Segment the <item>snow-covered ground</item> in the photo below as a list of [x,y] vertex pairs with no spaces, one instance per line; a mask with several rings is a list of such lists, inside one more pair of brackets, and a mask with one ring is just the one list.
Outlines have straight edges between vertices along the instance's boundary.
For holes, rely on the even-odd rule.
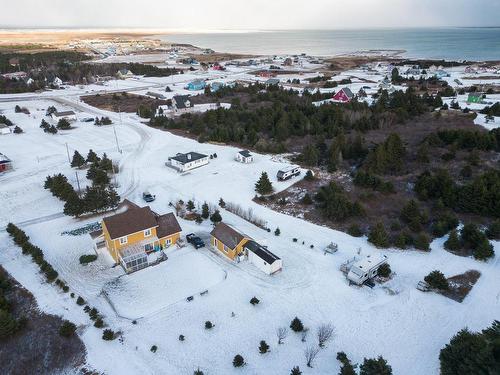
[[[236,354],[243,354],[248,365],[237,371],[243,374],[287,374],[294,365],[299,365],[304,374],[329,374],[338,372],[337,351],[345,351],[354,362],[380,355],[388,359],[396,375],[438,374],[438,352],[457,331],[466,326],[474,330],[481,329],[500,317],[500,264],[498,255],[487,263],[455,256],[442,249],[443,239],[434,240],[430,254],[413,251],[384,250],[395,274],[392,280],[373,289],[349,286],[338,266],[361,251],[361,256],[379,252],[363,238],[358,238],[272,211],[253,202],[255,184],[262,171],[267,171],[278,191],[290,186],[294,181],[276,182],[276,172],[289,163],[267,155],[256,155],[253,164],[241,164],[234,161],[237,148],[198,142],[144,126],[134,114],[117,114],[94,109],[79,101],[76,87],[74,96],[45,98],[21,102],[0,102],[0,111],[25,130],[25,134],[0,136],[0,151],[13,160],[14,170],[0,176],[0,227],[10,221],[18,223],[39,247],[74,292],[100,311],[111,328],[123,332],[124,342],[101,340],[102,331],[93,327],[81,308],[70,297],[44,282],[35,265],[13,245],[4,231],[0,232],[0,263],[32,293],[44,311],[60,315],[80,325],[79,333],[88,348],[88,364],[107,374],[191,374],[198,366],[207,374],[235,374],[231,361]],[[62,203],[42,187],[46,175],[62,172],[76,186],[75,171],[69,167],[66,145],[71,155],[75,149],[84,154],[91,148],[99,154],[105,152],[121,166],[117,177],[119,194],[142,206],[141,193],[147,189],[158,197],[150,206],[158,213],[172,212],[169,202],[193,199],[199,207],[205,201],[213,205],[221,198],[253,210],[254,214],[268,222],[271,234],[226,211],[221,212],[224,221],[269,247],[271,251],[283,259],[283,271],[273,276],[267,276],[248,263],[232,263],[208,247],[197,250],[189,247],[168,250],[169,261],[128,276],[118,267],[111,268],[108,257],[101,255],[96,262],[83,266],[77,261],[81,255],[93,253],[90,237],[60,235],[65,230],[77,228],[99,219],[76,220],[62,215]],[[416,291],[416,283],[435,268],[450,276],[472,269],[478,269],[483,275],[463,303],[457,303],[440,295]],[[79,117],[108,115],[117,125],[97,127],[89,123],[77,122],[74,129],[52,135],[43,133],[39,125],[47,107],[55,104],[58,109],[75,109]],[[217,155],[209,164],[182,175],[164,165],[168,157],[188,150]],[[315,342],[315,330],[321,324],[332,322],[337,332],[332,342],[320,352],[313,369],[305,367],[304,349]],[[306,344],[290,332],[283,345],[277,345],[276,328],[288,325],[298,315],[311,332]],[[207,222],[200,225],[179,219],[184,234],[194,232],[207,239],[212,226]],[[339,244],[339,252],[325,256],[322,249],[332,241]],[[261,356],[258,351],[259,340],[266,340],[272,348],[270,353]],[[149,85],[167,85],[172,78],[147,78]],[[14,113],[15,104],[28,107],[32,115]],[[208,319],[216,325],[212,330],[205,330],[204,323]],[[248,302],[254,295],[262,302],[254,307]],[[78,171],[79,182],[85,182],[84,172]],[[272,234],[277,226],[281,229],[280,237]],[[151,345],[158,345],[158,353],[150,352]],[[187,338],[183,343],[177,339],[180,333]],[[500,253],[500,243],[495,243],[496,254]],[[186,297],[193,295],[195,300],[187,302]],[[116,144],[114,130],[117,135],[120,153]]]

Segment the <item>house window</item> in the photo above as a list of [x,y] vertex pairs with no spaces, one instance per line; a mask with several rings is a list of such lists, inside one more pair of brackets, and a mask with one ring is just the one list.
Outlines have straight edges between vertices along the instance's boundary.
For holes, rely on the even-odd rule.
[[127,241],[127,236],[123,236],[125,237],[121,237],[119,240],[120,244],[122,245],[127,244],[128,240]]
[[171,239],[167,239],[166,241],[166,245],[169,246],[171,243]]
[[152,236],[151,235],[151,229],[146,229],[148,230],[144,230],[144,237]]
[[218,243],[217,239],[215,237],[214,239],[214,247],[217,247]]

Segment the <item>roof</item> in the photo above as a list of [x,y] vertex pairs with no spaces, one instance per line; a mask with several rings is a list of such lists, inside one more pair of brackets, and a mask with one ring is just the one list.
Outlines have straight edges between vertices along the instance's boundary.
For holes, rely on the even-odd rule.
[[232,249],[234,249],[246,236],[240,233],[230,226],[226,224],[221,222],[221,223],[217,224],[210,234],[221,242],[226,246]]
[[99,230],[93,231],[89,233],[90,237],[94,240],[103,236],[103,230],[101,229]]
[[475,93],[469,93],[468,96],[471,97],[482,97],[483,93],[473,92]]
[[190,96],[188,95],[176,95],[178,96],[174,96],[173,99],[175,102],[177,108],[182,109],[186,108],[187,106],[186,102],[189,101]]
[[342,89],[346,95],[350,98],[354,97],[354,96],[351,90],[349,89],[351,88],[345,87],[343,88]]
[[266,262],[270,264],[272,264],[276,261],[281,259],[280,258],[256,242],[252,240],[250,240],[245,244],[245,248],[252,252],[260,258],[264,260]]
[[266,84],[271,85],[276,85],[280,83],[280,80],[277,78],[271,78],[266,81]]
[[187,153],[183,154],[179,152],[176,156],[168,158],[178,161],[182,164],[183,164],[208,157],[207,155],[198,153],[196,152],[189,152]]
[[6,164],[11,162],[11,160],[4,155],[0,153],[0,164]]
[[73,111],[65,111],[61,112],[55,112],[53,113],[55,117],[62,117],[75,115],[75,112]]
[[373,255],[369,255],[364,258],[353,264],[353,266],[366,271],[371,269],[387,261],[387,256],[379,254],[375,254]]
[[158,228],[157,229],[157,234],[158,238],[161,238],[169,236],[173,234],[181,232],[182,230],[174,214],[173,213],[169,213],[164,215],[157,217]]
[[245,157],[250,157],[253,155],[247,150],[241,150],[243,151],[239,151],[239,155],[240,154]]
[[157,218],[148,206],[140,208],[130,209],[125,212],[104,218],[103,221],[110,235],[111,239],[115,239],[158,226]]

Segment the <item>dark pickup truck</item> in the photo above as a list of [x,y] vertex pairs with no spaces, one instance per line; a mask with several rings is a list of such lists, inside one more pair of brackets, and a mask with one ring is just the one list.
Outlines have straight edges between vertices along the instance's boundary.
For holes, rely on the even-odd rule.
[[197,236],[193,233],[189,233],[191,234],[186,235],[186,239],[188,243],[192,244],[196,249],[198,249],[202,247],[205,247],[205,244],[201,238]]

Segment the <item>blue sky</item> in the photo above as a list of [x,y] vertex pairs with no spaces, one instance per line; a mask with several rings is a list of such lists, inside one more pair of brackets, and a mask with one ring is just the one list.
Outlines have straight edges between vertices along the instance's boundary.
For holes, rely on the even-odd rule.
[[159,0],[17,0],[13,1],[1,0],[2,4],[0,8],[0,27],[98,27],[184,29],[194,30],[205,29],[241,29],[245,30],[258,29],[321,29],[383,27],[481,26],[500,26],[500,0],[302,0]]

